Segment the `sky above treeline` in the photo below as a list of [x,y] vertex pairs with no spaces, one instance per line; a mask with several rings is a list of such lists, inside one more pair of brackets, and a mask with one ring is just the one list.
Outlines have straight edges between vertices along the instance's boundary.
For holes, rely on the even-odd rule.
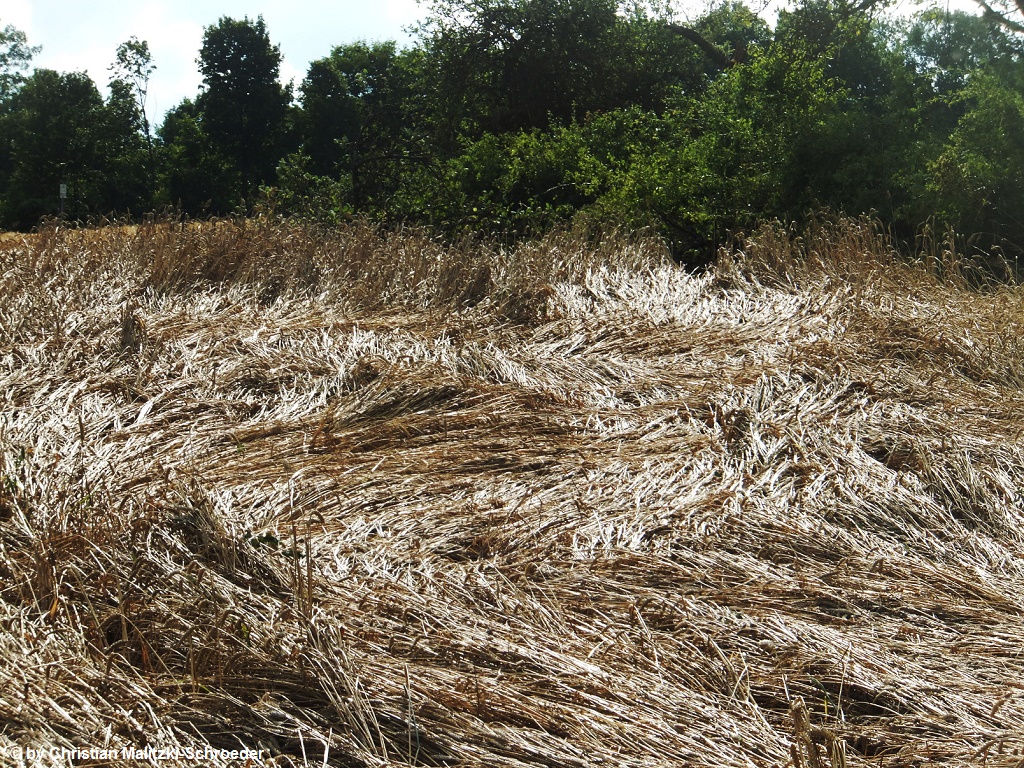
[[311,61],[328,55],[334,46],[358,40],[397,40],[401,45],[412,40],[403,29],[420,20],[427,8],[412,0],[185,0],[0,0],[0,27],[11,24],[25,32],[31,45],[42,45],[42,51],[33,59],[33,66],[61,71],[86,71],[104,92],[117,46],[132,36],[148,42],[156,69],[150,82],[147,112],[159,123],[170,108],[197,94],[201,81],[196,62],[201,45],[204,28],[216,23],[223,15],[238,18],[263,16],[273,43],[280,46],[283,55],[282,80],[300,83]]
[[[334,46],[361,40],[395,40],[404,45],[413,41],[408,29],[428,14],[428,4],[413,0],[191,0],[0,0],[0,27],[11,24],[25,32],[31,45],[43,46],[32,65],[64,72],[86,71],[104,92],[117,46],[133,36],[148,42],[157,69],[151,79],[146,113],[158,124],[169,109],[198,93],[201,80],[196,62],[205,27],[215,24],[222,15],[237,18],[263,16],[273,43],[280,46],[283,55],[282,80],[300,83],[311,61],[327,56]],[[680,18],[696,18],[709,3],[702,0],[690,0],[677,6]],[[748,0],[748,6],[774,17],[772,0]],[[914,0],[899,0],[896,11],[910,14],[920,7]],[[940,0],[965,9],[977,8],[970,0]]]

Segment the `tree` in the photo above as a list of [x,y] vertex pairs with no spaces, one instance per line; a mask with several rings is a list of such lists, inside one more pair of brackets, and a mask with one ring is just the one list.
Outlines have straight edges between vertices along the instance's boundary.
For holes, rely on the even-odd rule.
[[13,167],[11,142],[13,126],[9,115],[11,98],[17,89],[24,81],[23,71],[28,69],[32,58],[41,48],[28,46],[25,33],[10,24],[0,29],[0,198],[7,187]]
[[69,190],[69,212],[76,215],[86,213],[100,204],[98,188],[102,173],[98,151],[104,107],[103,100],[91,79],[83,73],[62,74],[49,69],[37,69],[11,99],[9,119],[9,133],[12,169],[4,200],[4,219],[22,228],[34,226],[42,214],[57,213],[59,184],[66,183]]
[[4,101],[11,96],[16,88],[25,80],[21,72],[28,69],[33,56],[39,52],[42,48],[28,46],[25,33],[12,25],[8,25],[0,29],[0,101]]
[[767,23],[744,4],[735,0],[724,0],[712,7],[698,21],[694,27],[687,27],[672,23],[668,23],[669,30],[696,44],[714,68],[707,74],[744,62],[750,45],[767,45],[771,39],[771,31]]
[[918,15],[905,31],[903,47],[915,68],[930,81],[935,97],[948,100],[963,89],[974,74],[984,70],[1010,85],[1024,87],[1024,37],[1014,35],[990,19],[959,11],[949,11],[930,9]]
[[398,51],[394,42],[358,43],[334,48],[329,57],[313,62],[301,86],[302,112],[299,122],[311,172],[333,179],[345,174],[353,207],[382,206],[413,165],[425,159],[424,115],[421,106],[423,87],[419,52]]
[[358,131],[358,107],[356,95],[351,92],[348,79],[339,65],[337,47],[330,57],[312,61],[300,88],[302,110],[299,120],[303,149],[308,158],[309,171],[317,175],[332,177],[341,171],[345,152],[340,144]]
[[140,214],[152,208],[154,184],[154,170],[152,162],[152,151],[143,132],[143,116],[130,86],[126,82],[114,80],[110,85],[110,94],[102,110],[96,127],[97,145],[97,168],[102,172],[97,179],[95,203],[102,214],[108,212]]
[[168,112],[157,133],[160,141],[159,201],[176,206],[191,214],[228,212],[239,204],[238,194],[241,187],[238,170],[217,148],[206,133],[203,116],[195,103],[187,99]]
[[547,128],[553,124],[569,122],[592,112],[634,105],[660,110],[666,97],[692,66],[692,59],[660,20],[650,18],[638,5],[620,0],[434,0],[431,15],[421,29],[436,85],[435,100],[442,137],[452,146],[454,136]]
[[1011,32],[1024,34],[1024,0],[974,0],[982,10],[985,18],[998,24]]
[[272,45],[263,18],[237,20],[223,16],[216,25],[206,28],[199,61],[205,88],[196,101],[196,106],[201,114],[203,131],[217,151],[230,162],[237,171],[241,185],[239,193],[251,201],[259,187],[272,179],[278,163],[285,153],[286,123],[292,94],[278,81],[282,57],[279,47]]
[[147,146],[148,163],[147,168],[149,180],[150,196],[155,188],[155,161],[151,127],[146,110],[149,78],[155,70],[147,41],[140,41],[134,36],[117,47],[115,61],[110,68],[114,75],[111,85],[113,93],[115,82],[125,83],[133,89]]
[[963,113],[943,152],[930,163],[932,201],[943,222],[969,236],[975,236],[977,244],[985,250],[998,243],[1005,253],[1016,259],[1024,254],[1024,225],[1019,217],[1024,204],[1024,98],[1018,91],[985,74],[978,74],[956,98],[964,106]]

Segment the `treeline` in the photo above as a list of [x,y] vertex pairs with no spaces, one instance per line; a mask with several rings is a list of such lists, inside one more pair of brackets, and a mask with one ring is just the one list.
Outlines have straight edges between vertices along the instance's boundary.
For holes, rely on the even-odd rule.
[[169,206],[191,216],[263,208],[332,224],[357,214],[391,222],[416,222],[444,231],[535,232],[569,220],[658,229],[682,255],[705,256],[731,232],[769,217],[791,222],[820,209],[875,215],[908,243],[924,230],[958,232],[973,246],[1015,258],[1024,245],[1024,41],[1010,26],[966,13],[931,10],[901,21],[886,17],[870,1],[804,0],[780,14],[773,28],[740,2],[723,2],[688,27],[673,22],[668,10],[619,0],[435,0],[409,48],[390,42],[344,44],[311,65],[301,84],[280,82],[281,55],[262,19],[223,19],[206,30],[199,58],[203,89],[173,109],[151,130],[143,107],[152,63],[146,43],[131,39],[115,52],[108,97],[85,74],[26,69],[32,52],[22,34],[8,26],[0,38],[0,226],[26,229],[59,210],[58,185],[66,184],[65,215],[78,218],[116,213],[136,215]]

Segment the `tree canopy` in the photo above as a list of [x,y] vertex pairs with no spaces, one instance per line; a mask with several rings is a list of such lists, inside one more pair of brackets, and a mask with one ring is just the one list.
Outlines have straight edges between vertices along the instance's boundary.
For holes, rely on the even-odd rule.
[[262,18],[223,18],[206,29],[197,61],[204,87],[167,113],[153,132],[146,111],[148,79],[155,65],[146,42],[132,37],[115,50],[109,94],[105,98],[84,74],[28,70],[34,49],[20,31],[5,26],[0,40],[0,225],[25,227],[58,210],[57,184],[68,184],[67,216],[142,211],[171,204],[192,215],[230,212],[258,204],[332,223],[354,215],[427,225],[453,235],[468,229],[517,234],[572,221],[658,229],[682,258],[706,259],[729,233],[770,217],[794,222],[820,209],[876,215],[908,243],[925,220],[958,231],[978,249],[1024,250],[1024,185],[1018,177],[1024,156],[1024,36],[1013,20],[1019,6],[981,4],[981,16],[926,7],[907,20],[877,14],[879,0],[799,0],[781,11],[772,26],[740,0],[721,1],[685,24],[666,6],[607,0],[433,0],[410,46],[385,41],[344,43],[311,64],[296,90],[281,81],[281,52]]
[[974,0],[984,12],[984,18],[994,22],[1015,33],[1024,33],[1024,0]]
[[212,145],[231,162],[240,177],[242,195],[251,198],[259,186],[271,180],[278,160],[282,155],[285,144],[286,122],[291,93],[280,82],[281,51],[272,44],[263,18],[237,20],[223,16],[217,24],[206,29],[199,57],[199,66],[205,88],[196,101],[204,131]]
[[32,58],[40,49],[27,44],[26,34],[12,25],[7,25],[0,29],[0,100],[4,100],[10,97],[17,86],[21,84],[24,80],[23,72],[28,69]]

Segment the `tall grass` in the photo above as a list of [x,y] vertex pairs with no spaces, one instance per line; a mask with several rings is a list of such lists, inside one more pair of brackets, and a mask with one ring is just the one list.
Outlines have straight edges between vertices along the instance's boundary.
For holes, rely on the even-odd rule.
[[[671,766],[1020,765],[1024,726],[1024,600],[1021,290],[1013,285],[976,290],[951,269],[904,263],[865,222],[825,222],[798,240],[774,227],[753,233],[706,274],[675,268],[655,240],[565,232],[512,248],[473,240],[447,246],[418,231],[386,232],[362,223],[332,233],[274,219],[70,230],[54,227],[0,245],[0,747],[263,748],[262,765]],[[219,754],[200,761],[180,755],[159,765],[241,764]],[[21,761],[33,765],[88,764],[61,755]],[[97,764],[147,765],[147,758],[117,757]]]

